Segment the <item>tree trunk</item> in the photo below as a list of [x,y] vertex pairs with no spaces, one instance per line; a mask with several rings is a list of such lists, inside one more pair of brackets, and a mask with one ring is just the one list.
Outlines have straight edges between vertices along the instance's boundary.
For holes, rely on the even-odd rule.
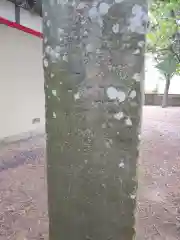
[[169,76],[167,76],[166,79],[165,87],[162,103],[162,107],[164,108],[168,106],[168,95],[170,84],[171,77]]
[[144,48],[147,17],[147,7],[144,0],[109,1],[105,2],[54,0],[44,0],[43,12],[44,18],[44,59],[43,57],[45,80],[46,110],[47,157],[48,194],[49,214],[49,240],[111,240],[132,240],[135,234],[135,218],[134,213],[136,205],[137,178],[136,174],[143,93],[141,89],[144,75]]

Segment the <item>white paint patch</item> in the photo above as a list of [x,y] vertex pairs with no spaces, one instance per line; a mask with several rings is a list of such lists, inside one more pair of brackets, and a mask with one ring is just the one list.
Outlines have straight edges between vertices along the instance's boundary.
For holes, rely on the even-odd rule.
[[119,33],[120,27],[118,23],[116,24],[114,24],[112,28],[112,29],[115,34]]
[[96,7],[92,7],[89,11],[88,14],[91,20],[96,19],[97,18],[99,14],[98,15],[97,8]]
[[107,90],[107,95],[109,99],[114,100],[118,100],[119,102],[123,102],[125,100],[126,96],[124,92],[116,89],[117,88],[111,87],[110,86]]
[[101,17],[98,17],[98,23],[100,27],[103,27],[103,21]]
[[66,5],[68,2],[68,0],[57,0],[57,4],[61,5],[62,6]]
[[144,47],[145,43],[144,41],[140,41],[139,40],[138,45],[140,48]]
[[84,37],[87,37],[88,35],[88,31],[86,29],[83,34]]
[[62,82],[60,82],[60,85],[62,85]]
[[84,163],[87,164],[88,162],[88,160],[84,160]]
[[126,165],[122,162],[120,163],[119,163],[118,167],[120,168],[124,168],[125,166]]
[[124,1],[125,0],[115,0],[115,3],[120,3]]
[[130,22],[129,29],[131,32],[135,32],[139,34],[145,34],[146,32],[146,27],[142,24],[147,23],[148,19],[148,17],[147,13],[143,10],[142,6],[135,4],[132,9],[132,11],[133,17],[130,18]]
[[55,76],[54,73],[51,73],[50,76],[52,78]]
[[133,75],[133,79],[137,82],[140,82],[141,78],[140,73],[136,73]]
[[56,46],[55,49],[56,52],[59,53],[61,52],[61,47],[60,46]]
[[86,49],[86,50],[88,53],[92,53],[93,51],[93,45],[91,44],[87,44]]
[[121,120],[124,116],[124,113],[123,112],[119,112],[119,113],[114,114],[114,118],[117,120]]
[[99,7],[99,13],[102,17],[103,16],[107,14],[110,7],[107,3],[101,3]]
[[129,43],[125,43],[124,46],[124,50],[126,48],[130,48],[131,45]]
[[79,99],[80,99],[80,93],[78,91],[75,95],[74,93],[74,99],[75,101]]
[[134,200],[135,198],[136,200],[136,195],[135,194],[131,194],[130,197],[130,198]]
[[58,30],[59,38],[63,33],[64,35],[64,29],[58,28]]
[[60,57],[60,53],[54,51],[54,57],[57,59],[61,58]]
[[56,114],[57,113],[53,112],[53,118],[56,118]]
[[107,139],[105,142],[105,144],[107,148],[111,148],[112,143],[113,145],[113,140],[111,139]]
[[44,67],[47,68],[48,66],[48,61],[45,57],[44,62]]
[[135,55],[139,55],[140,53],[140,49],[136,49],[133,53]]
[[83,10],[86,6],[87,5],[83,2],[79,3],[79,4],[76,9],[79,10]]
[[49,28],[51,24],[50,20],[47,20],[46,24]]
[[134,99],[136,96],[136,91],[134,90],[132,90],[129,96],[130,98]]
[[62,57],[63,61],[68,62],[68,57],[69,56],[65,55]]
[[76,2],[74,1],[72,1],[72,5],[73,7],[76,6]]
[[52,62],[56,62],[58,58],[59,60],[60,57],[60,53],[56,52],[55,49],[51,49],[50,53],[49,54],[50,57]]
[[46,12],[44,12],[44,16],[47,17],[48,15],[48,13]]
[[52,94],[55,96],[57,96],[57,91],[56,90],[52,90]]
[[98,5],[98,1],[94,1],[93,3],[92,1],[92,6],[95,7]]
[[44,38],[44,42],[46,45],[47,41],[47,37]]
[[130,118],[128,118],[125,120],[125,124],[128,126],[132,126],[132,122]]
[[45,51],[47,54],[50,54],[52,50],[53,49],[49,46],[46,46]]
[[100,54],[101,52],[102,51],[98,48],[97,50],[96,48],[96,54]]
[[177,25],[179,25],[180,27],[180,20],[176,20]]

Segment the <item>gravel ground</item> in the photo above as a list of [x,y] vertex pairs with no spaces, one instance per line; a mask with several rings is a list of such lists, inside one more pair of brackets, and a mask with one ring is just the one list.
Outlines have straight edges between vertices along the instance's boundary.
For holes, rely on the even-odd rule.
[[[141,152],[139,162],[139,185],[137,215],[137,240],[180,240],[180,143],[180,108],[172,108],[164,109],[157,107],[145,107],[143,117]],[[48,234],[47,201],[46,193],[45,170],[45,143],[43,135],[23,142],[18,142],[1,146],[0,151],[0,240],[48,240]]]

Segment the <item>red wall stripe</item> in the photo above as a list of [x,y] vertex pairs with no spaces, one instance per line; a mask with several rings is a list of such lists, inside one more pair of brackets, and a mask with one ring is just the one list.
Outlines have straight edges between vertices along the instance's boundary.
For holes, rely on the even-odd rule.
[[3,24],[8,26],[19,30],[32,35],[40,38],[43,38],[43,34],[42,33],[29,28],[24,26],[8,20],[2,17],[0,17],[0,24]]

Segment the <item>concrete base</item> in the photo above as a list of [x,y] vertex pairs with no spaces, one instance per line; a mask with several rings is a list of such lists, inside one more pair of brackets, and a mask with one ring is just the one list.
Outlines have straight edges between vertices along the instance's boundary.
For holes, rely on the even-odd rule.
[[[145,105],[149,105],[160,106],[162,105],[162,102],[163,94],[149,93],[147,94],[146,92],[145,97]],[[169,94],[168,99],[168,106],[180,106],[180,94]]]

